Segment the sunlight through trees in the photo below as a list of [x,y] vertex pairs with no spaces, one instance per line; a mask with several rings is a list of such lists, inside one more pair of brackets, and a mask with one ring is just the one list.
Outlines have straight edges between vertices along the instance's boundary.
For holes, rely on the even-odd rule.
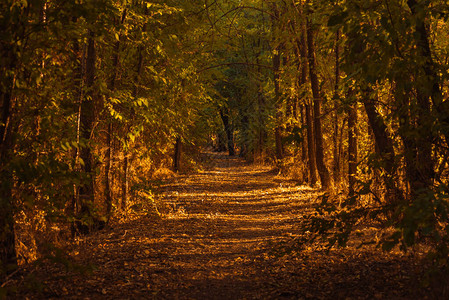
[[370,223],[378,229],[371,241],[387,252],[395,248],[406,252],[426,242],[432,274],[442,275],[449,273],[449,181],[448,19],[449,6],[446,1],[298,0],[215,0],[193,1],[157,0],[93,0],[71,1],[37,0],[1,0],[0,9],[0,278],[8,278],[19,267],[62,249],[63,240],[70,241],[103,228],[114,218],[126,218],[132,209],[144,203],[153,203],[158,174],[178,175],[197,172],[203,168],[200,153],[206,149],[224,151],[252,163],[270,165],[281,175],[320,191],[315,213],[298,223],[298,228],[310,234],[297,247],[323,238],[329,247],[347,245],[358,225]]

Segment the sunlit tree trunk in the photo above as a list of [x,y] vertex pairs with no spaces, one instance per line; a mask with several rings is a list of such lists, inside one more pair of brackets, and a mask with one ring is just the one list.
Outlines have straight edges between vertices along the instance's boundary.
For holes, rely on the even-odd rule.
[[[301,152],[301,158],[303,162],[306,162],[308,157],[306,140],[304,139],[302,140],[301,147],[302,151]],[[307,124],[306,123],[304,109],[305,111],[304,105],[300,105],[299,108],[300,116],[301,128],[306,128]],[[304,137],[304,133],[302,131],[302,136]]]
[[306,103],[305,106],[305,110],[307,129],[307,137],[308,157],[308,161],[310,177],[310,181],[309,183],[313,186],[315,185],[317,181],[317,177],[316,175],[317,171],[316,162],[316,158],[315,145],[313,125],[313,119],[311,105],[310,103]]
[[348,111],[348,178],[349,194],[352,195],[354,194],[354,189],[356,180],[357,170],[357,156],[358,152],[357,141],[357,123],[358,119],[357,112],[357,104],[352,104]]
[[316,68],[315,54],[314,39],[314,32],[311,25],[310,20],[307,20],[307,40],[308,58],[310,79],[312,90],[313,97],[314,125],[315,148],[316,158],[316,164],[317,168],[321,181],[322,188],[326,190],[330,187],[331,183],[329,173],[324,161],[324,144],[321,125],[321,103],[322,101],[319,86]]
[[[261,82],[256,82],[257,90],[257,104],[258,126],[258,134],[255,155],[261,157],[263,154],[268,135],[266,129],[266,100],[262,90],[263,88]],[[257,74],[261,74],[260,61],[260,52],[259,50],[255,53],[255,57],[257,68]],[[255,46],[259,49],[261,47],[261,38],[259,37]]]
[[[313,124],[313,119],[311,105],[308,100],[303,97],[304,114],[303,123],[306,129],[307,145],[307,161],[309,172],[309,184],[313,186],[317,181],[317,177],[315,149],[314,135]],[[308,54],[307,56],[306,26],[303,22],[301,25],[301,32],[299,37],[297,37],[296,42],[298,50],[296,53],[300,62],[300,70],[298,78],[298,83],[299,87],[304,89],[307,84]]]
[[174,172],[179,172],[180,170],[180,165],[182,150],[182,145],[181,138],[179,137],[177,137],[174,146],[173,164],[173,168]]
[[335,75],[334,98],[334,118],[333,123],[334,121],[333,144],[333,165],[332,167],[334,183],[338,186],[338,184],[340,181],[340,160],[339,135],[339,124],[338,99],[337,101],[338,95],[339,86],[340,70],[340,63],[339,61],[340,57],[339,37],[340,35],[338,30],[336,34],[335,49]]
[[281,108],[281,104],[280,81],[280,74],[279,76],[280,68],[280,47],[278,46],[274,51],[272,60],[273,66],[274,86],[275,96],[276,118],[275,134],[275,138],[276,158],[281,160],[283,157],[282,133],[282,121],[283,116]]
[[[282,121],[283,116],[281,108],[282,103],[281,100],[280,81],[280,77],[281,53],[282,45],[278,44],[272,51],[273,80],[274,86],[274,99],[276,112],[275,139],[276,159],[283,159],[282,131]],[[271,19],[272,25],[272,31],[273,33],[277,32],[276,27],[276,23],[279,19],[280,14],[276,6],[272,7],[273,15]],[[273,43],[279,43],[274,37],[273,39]]]

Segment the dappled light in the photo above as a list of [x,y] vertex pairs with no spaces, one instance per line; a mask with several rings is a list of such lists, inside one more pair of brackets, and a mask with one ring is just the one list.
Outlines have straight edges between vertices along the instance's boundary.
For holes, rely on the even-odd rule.
[[[209,169],[194,175],[174,178],[161,185],[157,202],[161,210],[161,216],[150,212],[135,211],[133,221],[118,222],[109,229],[78,239],[70,254],[76,264],[91,266],[92,270],[84,275],[58,268],[40,269],[34,270],[35,278],[45,278],[41,297],[106,298],[120,298],[124,295],[131,298],[191,299],[208,298],[332,298],[408,298],[425,293],[414,280],[421,270],[412,266],[416,263],[398,254],[385,254],[379,249],[360,251],[353,246],[337,251],[325,252],[324,248],[306,247],[300,251],[296,241],[302,236],[299,226],[302,217],[313,212],[312,207],[319,191],[295,183],[277,175],[270,166],[248,166],[241,158],[230,159],[223,154],[208,153],[215,165]],[[23,291],[22,297],[29,295]]]
[[200,0],[0,0],[0,299],[449,299],[449,1],[437,0]]

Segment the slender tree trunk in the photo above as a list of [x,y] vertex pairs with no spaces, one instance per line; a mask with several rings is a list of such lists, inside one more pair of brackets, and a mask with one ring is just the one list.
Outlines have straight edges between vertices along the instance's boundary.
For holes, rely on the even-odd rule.
[[[12,95],[12,90],[14,79],[10,76],[5,76],[3,83],[0,88],[1,113],[0,132],[0,280],[17,267],[17,259],[15,246],[14,215],[12,192],[13,182],[13,178],[12,173],[8,165],[12,158],[13,146],[13,141],[11,129],[12,127],[12,114],[11,109],[13,100]],[[14,69],[13,64],[14,60],[11,60],[11,65],[10,70]],[[4,48],[0,53],[6,53]]]
[[[316,157],[314,136],[313,119],[311,105],[307,99],[304,99],[304,113],[305,115],[304,122],[306,130],[307,144],[308,163],[309,173],[309,184],[313,186],[316,184],[317,180]],[[306,34],[307,36],[306,26],[303,24],[301,24],[301,33],[300,37],[296,39],[298,60],[300,61],[300,75],[298,79],[298,84],[300,88],[305,88],[307,81],[307,74],[308,62],[307,47]]]
[[307,35],[308,55],[309,71],[312,90],[313,97],[314,119],[314,132],[315,140],[316,162],[317,168],[321,181],[322,188],[326,190],[330,188],[331,184],[329,172],[324,162],[324,144],[321,125],[321,103],[322,101],[319,89],[318,77],[317,76],[315,56],[314,37],[314,33],[312,27],[309,20],[307,20]]
[[104,186],[105,184],[104,192],[108,221],[112,212],[112,200],[113,198],[111,186],[111,175],[112,159],[113,155],[112,150],[112,145],[113,125],[111,120],[109,120],[106,136],[106,145],[107,147],[105,155],[105,171]]
[[[271,51],[273,52],[272,57],[273,74],[274,88],[274,98],[276,112],[275,139],[276,158],[279,160],[283,158],[282,131],[283,116],[281,108],[282,104],[280,86],[280,76],[281,56],[281,52],[283,48],[283,44],[279,44]],[[276,28],[280,15],[278,7],[274,3],[272,9],[273,15],[271,19],[272,31],[274,33],[276,32]],[[277,43],[276,39],[274,37],[272,42]]]
[[122,190],[122,197],[121,208],[122,210],[126,210],[128,202],[129,179],[129,156],[127,151],[125,151],[124,156],[123,164],[122,167],[123,173]]
[[[449,101],[443,101],[443,96],[440,85],[441,80],[437,72],[438,69],[433,60],[429,40],[429,34],[426,23],[429,7],[422,7],[422,5],[429,5],[427,1],[407,0],[407,4],[415,18],[415,29],[416,47],[418,52],[422,59],[420,60],[425,76],[420,76],[421,84],[417,86],[417,90],[419,90],[423,101],[430,97],[435,108],[435,111],[439,121],[445,123],[446,126],[449,125]],[[449,143],[449,131],[444,129],[443,134],[448,145]]]
[[179,172],[180,170],[180,165],[182,149],[182,145],[181,138],[177,136],[174,149],[173,164],[173,168],[174,172]]
[[256,156],[262,156],[264,152],[264,149],[267,138],[267,132],[265,128],[265,105],[266,105],[264,96],[261,90],[262,88],[259,83],[258,85],[258,117],[259,121],[258,132],[257,151]]
[[374,135],[377,150],[379,155],[384,162],[384,167],[385,171],[389,174],[394,174],[395,170],[395,165],[394,160],[395,152],[393,146],[393,141],[388,132],[387,127],[382,117],[375,107],[375,100],[370,98],[370,94],[371,90],[365,90],[363,94],[364,94],[364,99],[363,104],[368,117],[368,121]]
[[307,135],[308,157],[308,161],[310,176],[310,185],[314,186],[316,184],[317,180],[316,171],[317,171],[316,162],[316,158],[315,145],[313,129],[313,119],[311,107],[311,104],[307,103],[306,105],[305,103],[305,109],[307,128]]
[[357,111],[357,107],[355,103],[349,108],[348,115],[348,174],[349,192],[350,196],[354,194],[354,189],[356,180],[357,170],[357,127],[357,118],[358,120]]
[[401,104],[402,110],[401,118],[399,124],[399,134],[404,144],[406,175],[410,190],[410,195],[412,199],[419,195],[422,191],[431,187],[434,173],[434,165],[432,157],[432,139],[429,120],[430,112],[430,106],[429,97],[426,101],[420,91],[416,91],[418,112],[414,113],[412,102],[410,98],[412,94],[412,90],[401,90],[398,87],[395,94],[396,101]]
[[[84,94],[85,58],[85,49],[81,49],[78,39],[73,39],[73,54],[72,61],[74,61],[76,65],[73,71],[73,78],[74,86],[73,93],[75,106],[77,110],[76,131],[76,143],[79,146],[73,149],[72,160],[72,167],[73,171],[78,172],[80,171],[80,166],[79,162],[80,154],[79,148],[80,144],[81,128],[81,108]],[[71,201],[67,208],[67,215],[73,219],[75,219],[79,210],[79,185],[73,183],[73,193]],[[76,234],[76,221],[72,225],[72,234]],[[78,18],[72,17],[72,23],[76,23]]]
[[[257,100],[258,108],[257,106],[258,112],[258,137],[256,151],[255,156],[263,157],[264,149],[265,145],[268,135],[265,126],[266,126],[265,122],[266,118],[266,103],[265,98],[262,91],[262,86],[260,82],[257,82]],[[260,60],[259,55],[260,57],[260,50],[256,55],[257,74],[261,74]],[[260,37],[257,41],[257,46],[260,47],[261,42]]]
[[[106,204],[108,219],[111,215],[112,211],[112,204],[113,198],[111,186],[111,173],[113,153],[112,154],[113,144],[112,138],[113,136],[113,123],[109,115],[107,118],[108,123],[108,127],[107,131],[106,136],[107,149],[105,155],[105,178],[104,184],[105,188],[104,192]],[[116,80],[117,76],[119,59],[120,44],[121,44],[120,40],[121,36],[119,34],[119,38],[116,42],[114,46],[112,58],[112,74],[109,83],[109,90],[111,94],[115,91]],[[123,24],[125,20],[127,12],[127,9],[125,8],[122,13],[120,24]]]
[[[126,138],[124,154],[123,167],[122,165],[123,173],[123,177],[124,175],[122,186],[122,201],[121,206],[123,210],[127,210],[126,209],[128,203],[129,193],[129,178],[130,152],[129,154],[130,147],[129,142],[129,138]],[[134,86],[132,94],[132,99],[137,99],[139,92],[138,86],[143,68],[143,50],[144,52],[143,46],[139,46],[138,51],[138,61],[137,61],[135,77],[134,82]],[[126,134],[128,137],[132,124],[129,124]],[[134,117],[134,112],[135,111],[131,110],[131,116],[130,118],[132,123]],[[142,29],[142,31],[146,31],[145,25]],[[145,15],[147,12],[146,8]]]
[[334,99],[334,120],[333,149],[333,178],[337,187],[340,180],[340,158],[339,143],[338,145],[339,139],[339,121],[338,104],[337,100],[338,96],[339,82],[340,73],[339,62],[339,32],[338,30],[336,35],[335,54],[335,76]]
[[395,162],[395,153],[393,145],[393,140],[390,136],[386,125],[382,117],[378,111],[375,105],[376,100],[371,98],[370,95],[372,91],[370,88],[363,91],[364,100],[363,101],[364,107],[368,117],[368,122],[374,136],[375,142],[375,148],[377,153],[381,159],[383,168],[387,176],[383,176],[383,180],[386,187],[386,192],[385,196],[388,203],[392,204],[404,201],[403,200],[403,194],[396,184],[394,177],[396,173]]
[[[304,163],[306,161],[308,156],[307,149],[306,141],[307,140],[303,139],[301,145],[302,149],[301,154],[301,158]],[[301,122],[301,128],[306,128],[307,124],[306,123],[304,109],[304,105],[300,105],[299,107]],[[302,132],[302,136],[304,136],[303,130]]]
[[[433,60],[430,46],[428,30],[426,24],[426,18],[429,3],[419,2],[415,0],[408,0],[407,3],[411,11],[415,18],[415,35],[418,54],[422,59],[417,62],[422,64],[423,75],[420,71],[415,75],[417,104],[418,108],[416,130],[417,131],[416,140],[417,149],[415,165],[417,176],[410,184],[415,192],[421,189],[427,189],[431,187],[435,178],[434,163],[432,156],[432,144],[435,138],[432,133],[433,121],[430,104],[430,98],[436,108],[436,115],[440,121],[449,125],[449,105],[448,101],[443,101],[443,97],[440,86],[440,79],[437,73],[437,67]],[[442,130],[448,144],[449,144],[449,132]]]
[[234,156],[235,154],[235,150],[233,138],[233,131],[231,123],[230,123],[228,114],[223,111],[223,109],[220,109],[220,115],[223,123],[227,138],[227,146],[229,154],[229,156]]
[[[86,181],[81,184],[79,190],[80,208],[79,217],[84,219],[93,217],[90,208],[94,201],[94,176],[92,150],[92,145],[91,143],[95,119],[94,108],[94,100],[95,94],[94,90],[95,70],[96,55],[94,37],[94,33],[90,30],[87,45],[86,68],[86,76],[85,80],[86,84],[86,95],[81,102],[80,125],[80,138],[87,144],[80,148],[80,157],[83,162],[81,169],[86,176]],[[92,229],[88,229],[86,233]]]
[[[249,120],[248,116],[245,111],[241,120],[241,129],[243,133],[248,132],[249,128]],[[246,156],[248,153],[248,142],[246,139],[242,139],[241,142],[240,147],[240,151],[239,156],[242,157],[246,157]]]

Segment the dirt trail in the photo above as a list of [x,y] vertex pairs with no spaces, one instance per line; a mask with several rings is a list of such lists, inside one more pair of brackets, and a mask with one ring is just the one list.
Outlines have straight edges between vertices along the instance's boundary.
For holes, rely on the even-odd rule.
[[210,154],[214,167],[195,175],[178,178],[163,186],[160,197],[166,212],[159,218],[148,214],[83,239],[72,253],[79,262],[94,264],[95,270],[82,276],[74,272],[64,272],[54,266],[34,273],[46,283],[41,293],[26,295],[37,298],[100,299],[341,299],[416,299],[420,292],[412,289],[414,271],[410,263],[399,256],[381,254],[348,249],[327,254],[311,250],[282,256],[278,253],[284,249],[282,242],[290,240],[299,234],[298,219],[309,210],[311,202],[316,198],[316,192],[308,187],[300,186],[279,177],[268,168],[246,165],[242,160],[219,154]]

